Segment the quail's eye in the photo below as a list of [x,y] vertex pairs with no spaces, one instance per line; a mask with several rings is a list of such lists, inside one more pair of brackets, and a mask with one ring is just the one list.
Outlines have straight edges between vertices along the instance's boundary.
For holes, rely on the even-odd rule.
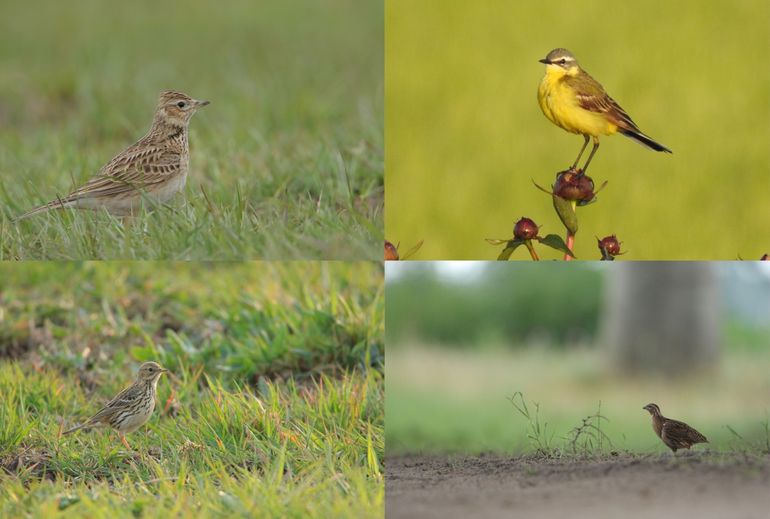
[[183,101],[181,101],[177,103],[177,106],[180,108],[184,108],[186,107],[186,103]]

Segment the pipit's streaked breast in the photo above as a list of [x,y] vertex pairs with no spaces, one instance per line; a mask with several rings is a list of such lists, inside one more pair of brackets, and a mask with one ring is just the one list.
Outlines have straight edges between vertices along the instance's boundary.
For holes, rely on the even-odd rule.
[[151,128],[145,136],[115,157],[84,185],[69,194],[35,208],[19,216],[18,220],[53,209],[66,208],[93,209],[104,209],[118,216],[131,215],[145,200],[152,203],[163,203],[184,188],[188,172],[189,159],[188,128],[190,120],[195,112],[210,102],[196,100],[183,93],[172,91],[163,91],[160,95]]
[[140,367],[136,381],[117,395],[83,424],[63,432],[64,436],[83,428],[105,425],[109,426],[117,431],[123,443],[127,448],[131,448],[124,435],[134,431],[146,423],[152,414],[155,404],[157,383],[161,375],[168,371],[155,362],[145,362]]
[[672,153],[669,149],[644,134],[620,105],[606,93],[604,87],[580,67],[575,57],[566,48],[553,49],[541,62],[546,65],[546,70],[538,90],[538,102],[545,116],[556,125],[569,132],[584,135],[584,143],[571,169],[577,168],[578,163],[589,142],[589,138],[593,138],[593,148],[582,170],[586,171],[599,145],[599,135],[611,135],[618,132],[652,150]]

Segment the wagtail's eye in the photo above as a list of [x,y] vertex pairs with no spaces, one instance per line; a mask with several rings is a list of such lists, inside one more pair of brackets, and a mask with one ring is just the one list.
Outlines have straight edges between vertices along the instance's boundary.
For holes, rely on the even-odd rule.
[[184,101],[181,101],[177,103],[177,106],[180,108],[185,108],[186,104]]

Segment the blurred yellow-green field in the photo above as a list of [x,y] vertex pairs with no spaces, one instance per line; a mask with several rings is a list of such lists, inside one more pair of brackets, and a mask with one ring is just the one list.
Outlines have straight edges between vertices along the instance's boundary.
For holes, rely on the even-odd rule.
[[[532,181],[549,187],[556,173],[572,164],[583,140],[556,127],[542,115],[535,97],[544,67],[536,61],[556,46],[569,48],[581,63],[629,113],[643,131],[673,150],[673,155],[652,152],[619,135],[604,138],[588,173],[598,182],[610,181],[597,203],[578,210],[579,224],[575,252],[579,259],[599,259],[595,237],[617,234],[629,259],[757,259],[766,252],[770,228],[766,203],[770,188],[770,70],[767,59],[770,37],[770,4],[765,0],[742,0],[708,7],[695,0],[638,2],[619,10],[617,2],[418,1],[393,0],[386,4],[386,196],[387,200],[386,233],[388,240],[407,246],[425,240],[415,259],[494,259],[502,248],[486,244],[484,238],[510,238],[514,221],[526,215],[542,226],[541,234],[565,234],[547,196],[533,188]],[[558,258],[561,254],[541,247],[541,258]],[[529,259],[524,249],[514,252],[512,259]]]

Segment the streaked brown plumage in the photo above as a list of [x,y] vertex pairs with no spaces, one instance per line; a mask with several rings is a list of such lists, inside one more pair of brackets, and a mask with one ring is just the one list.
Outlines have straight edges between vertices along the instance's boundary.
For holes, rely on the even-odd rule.
[[665,417],[661,413],[659,406],[651,402],[643,408],[651,414],[652,418],[652,425],[655,432],[668,447],[674,452],[684,448],[688,449],[693,445],[699,443],[708,443],[706,437],[696,430],[685,423]]
[[185,186],[189,160],[188,129],[189,122],[194,113],[210,102],[197,100],[181,92],[163,91],[160,95],[151,128],[143,138],[116,156],[85,184],[69,194],[35,208],[17,217],[16,221],[53,209],[69,208],[92,209],[104,209],[118,216],[130,215],[141,205],[143,200],[153,203],[164,203]]
[[155,407],[155,403],[157,383],[161,375],[168,371],[155,362],[145,362],[140,367],[136,380],[133,384],[122,391],[83,424],[68,430],[62,434],[66,435],[81,429],[95,426],[108,425],[117,431],[122,442],[127,448],[131,448],[124,435],[136,430],[148,421]]

